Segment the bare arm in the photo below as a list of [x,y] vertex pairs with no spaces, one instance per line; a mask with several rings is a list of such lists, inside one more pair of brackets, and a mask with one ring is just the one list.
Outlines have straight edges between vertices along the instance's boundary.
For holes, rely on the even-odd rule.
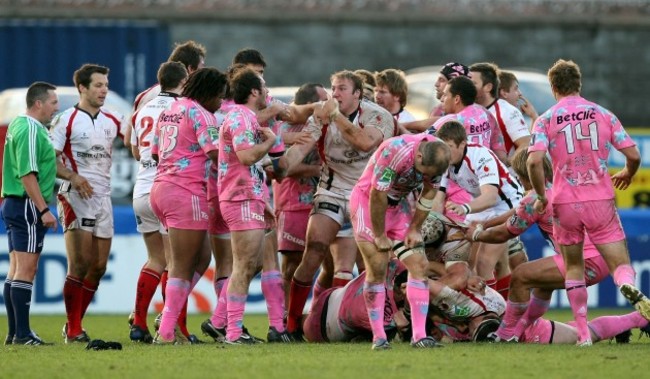
[[628,188],[631,182],[633,177],[636,173],[640,165],[641,160],[639,151],[636,146],[632,146],[627,148],[621,149],[620,152],[624,155],[626,159],[626,163],[623,169],[612,176],[612,180],[615,187],[621,190],[624,190]]
[[136,161],[140,161],[141,157],[140,155],[138,146],[134,145],[131,145],[131,149],[133,156],[134,157]]
[[63,179],[69,181],[73,189],[76,190],[83,199],[88,199],[92,196],[94,192],[93,188],[87,180],[86,178],[80,175],[69,169],[63,164],[61,154],[63,153],[60,151],[56,151],[57,161],[57,170],[56,174],[57,178]]
[[538,212],[542,212],[546,207],[548,201],[546,197],[545,180],[543,169],[543,161],[545,153],[544,151],[534,151],[529,153],[527,161],[527,167],[530,181],[538,197],[534,206]]
[[290,176],[294,178],[302,178],[317,177],[320,175],[321,165],[314,165],[301,163],[292,168],[291,166],[291,170],[287,170],[286,176]]
[[[262,143],[255,145],[250,148],[244,150],[240,150],[236,151],[237,157],[241,163],[247,166],[251,166],[257,162],[264,157],[275,143],[275,137],[265,136],[267,137]],[[267,134],[266,132],[273,134],[275,136],[272,131],[268,128],[261,128],[261,130]]]
[[419,133],[427,131],[440,117],[432,117],[427,119],[412,121],[400,124],[402,126],[409,131]]
[[375,128],[361,128],[356,126],[337,110],[332,115],[330,118],[330,122],[335,122],[337,127],[342,134],[345,140],[358,150],[365,152],[371,151],[380,145],[384,137],[381,131]]
[[449,202],[446,207],[457,214],[462,215],[469,213],[476,213],[494,206],[499,200],[498,189],[495,185],[489,184],[480,186],[480,195],[469,202],[465,204],[458,204]]
[[482,230],[477,230],[475,225],[470,226],[466,232],[466,237],[471,240],[477,242],[483,242],[496,244],[505,242],[515,237],[508,229],[505,223],[499,225]]

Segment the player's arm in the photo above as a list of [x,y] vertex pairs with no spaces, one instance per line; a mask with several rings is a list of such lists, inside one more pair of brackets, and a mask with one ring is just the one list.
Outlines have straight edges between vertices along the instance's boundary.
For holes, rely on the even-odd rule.
[[534,190],[537,194],[538,201],[543,205],[543,209],[545,208],[548,201],[546,197],[545,180],[543,168],[543,160],[545,155],[545,151],[529,151],[529,155],[527,161],[527,167],[530,180]]
[[94,192],[93,188],[90,184],[86,178],[67,168],[64,164],[62,158],[62,152],[57,150],[56,149],[57,164],[56,177],[70,182],[72,188],[76,190],[83,199],[88,199],[92,196]]
[[321,165],[314,165],[302,163],[294,166],[287,170],[286,175],[295,178],[302,178],[319,177],[321,169]]
[[472,213],[476,213],[487,209],[497,204],[500,198],[499,197],[497,185],[493,184],[485,184],[480,186],[480,195],[469,202],[464,204],[458,204],[450,202],[446,206],[447,209],[459,215],[464,215]]
[[337,110],[330,116],[330,123],[334,122],[345,140],[353,146],[354,148],[364,152],[370,152],[382,143],[384,137],[382,132],[376,128],[363,128],[357,127],[346,117]]
[[483,223],[483,226],[485,229],[493,227],[504,223],[513,215],[514,215],[516,210],[513,208],[514,209],[510,209],[506,212],[490,219]]
[[418,133],[425,132],[441,117],[437,116],[435,117],[427,118],[427,119],[412,121],[399,124],[407,130],[413,132]]
[[467,238],[474,242],[483,242],[496,244],[505,242],[517,236],[513,234],[508,229],[506,223],[504,223],[499,225],[486,229],[485,230],[481,224],[472,225],[467,229],[466,234]]
[[371,224],[373,232],[375,236],[375,243],[379,252],[388,252],[392,246],[392,245],[386,235],[385,230],[385,217],[388,206],[388,198],[386,192],[371,188],[370,192],[369,201]]
[[416,202],[415,211],[407,232],[405,242],[406,246],[412,248],[422,243],[421,229],[424,222],[432,209],[437,191],[432,185],[431,183],[425,181],[423,184],[423,188],[421,194]]
[[640,165],[641,160],[640,153],[637,146],[631,146],[621,149],[620,152],[626,157],[626,163],[624,168],[612,176],[612,181],[615,187],[621,190],[624,190],[628,188],[634,175],[636,174]]
[[27,195],[34,204],[41,220],[44,226],[49,228],[56,229],[57,223],[56,218],[52,215],[46,202],[40,190],[36,173],[31,172],[21,177],[21,181]]

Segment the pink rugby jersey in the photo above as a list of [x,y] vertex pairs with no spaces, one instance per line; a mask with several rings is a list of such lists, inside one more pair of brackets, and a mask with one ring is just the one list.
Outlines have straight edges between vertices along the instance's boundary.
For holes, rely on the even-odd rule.
[[249,149],[262,142],[259,124],[254,111],[243,105],[235,105],[226,116],[220,131],[218,177],[218,194],[220,201],[233,201],[256,200],[267,201],[269,197],[268,189],[266,185],[264,172],[259,165],[255,164],[248,166],[241,163],[238,158],[236,152]]
[[614,189],[607,166],[610,149],[613,147],[619,150],[636,145],[626,132],[617,117],[606,109],[579,96],[569,96],[562,99],[535,121],[529,152],[546,151],[550,154],[554,170],[553,185],[555,189],[553,197],[548,199],[553,203],[559,204],[598,200],[614,199]]
[[441,126],[448,121],[453,120],[457,120],[465,127],[468,143],[472,143],[484,146],[494,151],[506,151],[505,147],[503,134],[499,128],[496,120],[488,110],[482,106],[477,104],[473,104],[466,107],[458,113],[444,116],[437,120],[432,127],[433,131],[437,130]]
[[[414,167],[416,154],[419,144],[423,141],[440,141],[437,137],[423,133],[412,135],[404,135],[388,139],[383,142],[371,157],[355,188],[368,196],[371,188],[387,193],[390,200],[398,201],[407,196],[422,185],[424,178]],[[430,183],[436,187],[440,184],[441,176],[430,178]]]
[[[154,181],[172,183],[189,191],[194,195],[206,197],[206,188],[211,161],[207,153],[218,149],[219,136],[215,116],[193,100],[185,98],[180,98],[160,114],[156,128],[156,145],[153,149],[153,153],[158,150],[159,159],[157,173]],[[173,199],[172,194],[169,199]]]

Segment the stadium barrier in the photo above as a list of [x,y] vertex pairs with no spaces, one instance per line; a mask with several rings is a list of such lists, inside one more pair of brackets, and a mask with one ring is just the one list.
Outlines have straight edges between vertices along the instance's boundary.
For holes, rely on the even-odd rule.
[[[137,233],[132,208],[127,206],[116,206],[114,210],[116,235],[113,240],[107,271],[88,311],[102,313],[127,313],[133,310],[136,284],[140,270],[146,259],[146,250],[141,236]],[[66,274],[66,256],[63,236],[60,230],[55,233],[48,233],[34,286],[32,313],[59,314],[65,313],[62,290]],[[633,266],[637,273],[637,285],[646,293],[650,293],[650,257],[647,252],[650,251],[650,235],[646,226],[650,223],[650,212],[643,210],[620,210],[621,217],[627,236]],[[212,264],[192,293],[189,303],[189,312],[211,312],[215,305],[215,296],[212,281],[214,277],[214,268]],[[589,307],[629,307],[628,303],[616,290],[610,277],[600,284],[589,288]],[[531,260],[553,254],[552,249],[548,246],[535,226],[522,236]],[[259,276],[252,281],[246,309],[250,313],[266,313]],[[9,258],[7,248],[7,239],[4,227],[0,221],[0,281],[4,282],[8,269]],[[552,307],[568,307],[568,301],[563,291],[557,291],[552,301]],[[152,304],[152,311],[159,311],[163,308],[159,290]],[[0,314],[6,313],[4,306],[0,306]],[[0,302],[4,304],[4,300],[0,295]]]

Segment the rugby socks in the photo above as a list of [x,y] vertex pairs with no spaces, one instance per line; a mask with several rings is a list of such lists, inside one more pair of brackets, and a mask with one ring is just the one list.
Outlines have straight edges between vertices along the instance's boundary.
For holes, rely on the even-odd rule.
[[312,296],[312,305],[322,293],[327,290],[327,288],[321,285],[317,280],[314,284]]
[[588,324],[591,329],[598,337],[601,340],[612,338],[625,331],[634,328],[641,328],[648,325],[648,321],[638,312],[633,312],[628,314],[619,316],[605,316],[596,318],[588,323]]
[[534,294],[531,294],[531,298],[528,304],[527,310],[520,319],[516,326],[514,333],[515,336],[521,336],[525,329],[539,318],[543,316],[546,312],[550,306],[550,300],[546,300],[535,297]]
[[584,280],[567,280],[565,282],[566,291],[576,324],[576,328],[578,333],[578,344],[591,339],[591,335],[587,325],[587,302],[588,296],[586,286]]
[[228,285],[229,281],[229,277],[223,277],[218,279],[215,283],[215,291],[217,295],[217,303],[214,311],[210,320],[211,320],[212,325],[216,328],[222,329],[226,327],[227,323],[227,296],[226,292]]
[[386,294],[385,283],[373,283],[365,282],[363,288],[363,294],[366,308],[373,335],[373,343],[381,339],[387,339],[384,327],[384,311]]
[[82,311],[83,289],[81,280],[72,276],[68,275],[64,283],[63,294],[67,317],[67,335],[71,337],[75,337],[83,332],[81,325]]
[[426,321],[428,313],[429,303],[429,293],[428,280],[409,279],[406,288],[406,296],[411,308],[412,337],[412,341],[416,342],[426,337],[427,337],[426,328]]
[[226,339],[229,341],[235,341],[240,338],[242,334],[243,318],[244,311],[247,298],[247,294],[228,294],[227,307],[227,328]]
[[29,314],[31,302],[33,283],[19,280],[13,280],[11,283],[11,287],[10,292],[11,302],[13,306],[15,322],[15,338],[23,338],[28,336],[31,332],[29,321]]
[[623,284],[627,284],[635,286],[635,282],[636,274],[634,270],[630,264],[623,264],[618,266],[615,270],[613,274],[613,278],[615,283],[617,287],[621,287]]
[[190,295],[193,289],[201,278],[201,274],[195,271],[192,281],[190,285],[189,291],[182,309],[179,315],[178,321],[178,325],[181,332],[185,337],[189,338],[190,334],[187,325],[187,311],[189,295]]
[[160,279],[161,288],[161,294],[163,299],[163,303],[165,301],[166,293],[166,289],[168,278],[168,271],[166,270],[165,269],[161,275],[161,281]]
[[503,297],[503,298],[507,300],[509,295],[509,289],[511,277],[511,274],[508,274],[508,275],[501,278],[496,281],[495,287],[496,291],[500,293]]
[[521,303],[517,302],[511,302],[509,299],[506,303],[506,307],[505,312],[500,325],[496,333],[499,338],[503,340],[509,340],[513,337],[519,337],[519,335],[515,334],[515,329],[519,320],[526,311],[528,303],[524,302]]
[[82,309],[81,318],[83,319],[88,308],[98,288],[99,283],[94,283],[84,279],[82,285],[83,292],[82,303]]
[[163,310],[163,314],[159,329],[160,336],[166,341],[174,340],[175,336],[175,330],[181,310],[187,299],[190,292],[191,282],[180,278],[169,278],[166,288],[166,298]]
[[354,277],[352,273],[348,271],[340,271],[336,273],[335,274],[333,278],[332,285],[333,288],[338,287],[342,287],[344,286],[351,281]]
[[305,305],[311,289],[311,282],[301,282],[294,277],[291,282],[289,298],[289,305],[287,323],[287,330],[290,332],[294,332],[300,328],[299,323],[302,317],[303,311]]
[[261,277],[261,289],[267,305],[269,324],[270,326],[275,328],[278,332],[282,332],[285,330],[283,321],[284,313],[284,288],[282,274],[277,270],[270,271],[262,272]]
[[10,292],[12,280],[8,278],[5,281],[3,291],[3,297],[5,305],[7,315],[8,327],[8,336],[14,336],[16,331],[16,327],[14,315],[14,310],[11,299],[11,290]]
[[147,329],[147,316],[149,307],[152,299],[160,282],[160,274],[150,269],[143,267],[141,270],[137,284],[135,306],[135,311],[134,324],[144,329]]

